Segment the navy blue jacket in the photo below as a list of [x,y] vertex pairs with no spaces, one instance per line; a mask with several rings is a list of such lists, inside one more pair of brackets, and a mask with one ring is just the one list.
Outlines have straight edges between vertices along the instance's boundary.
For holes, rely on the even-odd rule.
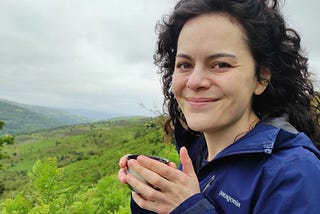
[[[178,123],[175,129],[175,137],[178,148],[186,145],[196,171],[200,185],[201,193],[193,195],[177,207],[172,214],[194,214],[235,213],[239,214],[246,213],[255,213],[259,214],[268,213],[276,214],[281,213],[320,213],[320,152],[304,133],[299,133],[282,117],[262,122],[240,139],[222,151],[210,162],[205,161],[207,150],[203,136],[193,134],[183,129]],[[132,199],[131,204],[132,213],[143,214],[152,212],[141,209]]]

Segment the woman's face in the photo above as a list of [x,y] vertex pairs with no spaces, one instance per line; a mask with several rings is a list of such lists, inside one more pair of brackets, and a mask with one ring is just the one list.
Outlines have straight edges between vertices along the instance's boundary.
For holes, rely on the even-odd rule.
[[187,121],[188,126],[193,130],[207,133],[219,131],[226,131],[230,134],[234,133],[250,126],[250,123],[257,118],[252,108],[252,98],[253,94],[261,94],[266,87],[258,82],[255,73],[255,67],[254,60],[247,46],[245,39],[245,35],[240,25],[222,14],[207,14],[201,15],[187,21],[181,31],[178,39],[176,61],[173,76],[173,92],[178,103]]

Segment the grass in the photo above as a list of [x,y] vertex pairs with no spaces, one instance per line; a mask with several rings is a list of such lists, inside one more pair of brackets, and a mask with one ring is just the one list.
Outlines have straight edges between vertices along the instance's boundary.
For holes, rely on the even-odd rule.
[[[48,157],[57,157],[59,167],[64,167],[64,173],[65,183],[74,185],[80,188],[86,189],[97,183],[97,181],[105,176],[114,175],[118,172],[118,162],[120,157],[127,153],[136,154],[161,155],[177,161],[177,155],[173,146],[167,145],[163,143],[162,131],[159,124],[149,128],[145,125],[150,124],[150,119],[142,118],[134,118],[131,120],[127,118],[117,120],[107,121],[91,124],[86,124],[70,126],[16,136],[14,145],[3,148],[10,155],[10,159],[1,160],[6,168],[5,172],[0,174],[0,180],[5,186],[5,192],[0,196],[0,200],[8,198],[27,187],[28,179],[27,172],[31,170],[33,165],[38,158],[42,160]],[[155,122],[153,118],[151,122]]]

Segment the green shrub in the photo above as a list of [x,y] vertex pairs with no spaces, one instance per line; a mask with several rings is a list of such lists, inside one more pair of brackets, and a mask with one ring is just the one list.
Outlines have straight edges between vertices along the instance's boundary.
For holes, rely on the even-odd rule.
[[7,199],[4,203],[2,211],[2,213],[7,214],[5,213],[11,214],[15,214],[28,213],[28,211],[32,208],[32,204],[22,191],[16,195],[14,199]]

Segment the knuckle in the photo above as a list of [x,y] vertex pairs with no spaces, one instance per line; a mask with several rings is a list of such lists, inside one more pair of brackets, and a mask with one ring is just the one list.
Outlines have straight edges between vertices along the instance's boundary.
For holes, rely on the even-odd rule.
[[152,200],[156,198],[157,194],[157,192],[153,190],[151,191],[149,191],[148,194],[148,198],[150,198]]
[[158,211],[159,214],[169,214],[170,212],[170,210],[166,207],[161,207]]
[[165,166],[162,170],[162,173],[165,175],[170,174],[171,168],[166,166],[166,168]]
[[139,206],[143,209],[147,209],[148,207],[146,202],[145,201],[141,201],[139,204]]
[[157,177],[153,179],[155,180],[152,181],[152,185],[155,186],[160,186],[162,182],[162,178],[161,177]]

